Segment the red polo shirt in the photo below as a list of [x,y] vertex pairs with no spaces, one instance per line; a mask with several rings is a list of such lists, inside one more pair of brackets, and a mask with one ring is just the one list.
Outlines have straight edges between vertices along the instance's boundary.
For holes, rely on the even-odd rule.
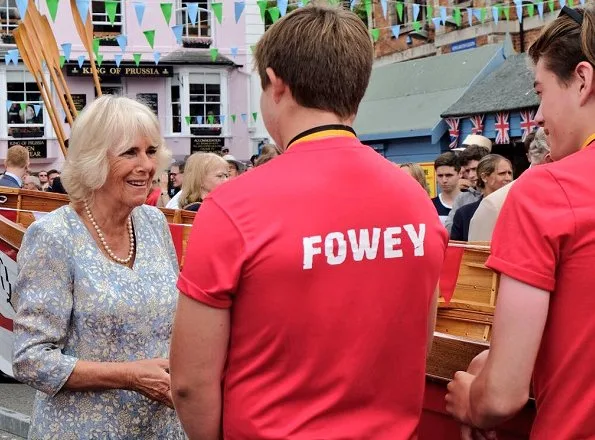
[[276,159],[219,187],[207,197],[193,225],[184,268],[177,285],[184,294],[212,307],[231,308],[231,332],[227,366],[224,378],[223,429],[225,439],[414,439],[422,407],[424,388],[428,314],[432,294],[437,284],[448,237],[429,198],[415,180],[354,138],[342,136],[298,143]]
[[595,187],[592,176],[595,165],[595,144],[558,162],[537,167],[526,172],[510,191],[496,226],[492,243],[492,254],[487,263],[489,267],[532,286],[551,292],[549,313],[534,370],[534,389],[537,405],[537,414],[531,434],[532,439],[583,439],[595,437],[595,271],[592,266],[595,261]]

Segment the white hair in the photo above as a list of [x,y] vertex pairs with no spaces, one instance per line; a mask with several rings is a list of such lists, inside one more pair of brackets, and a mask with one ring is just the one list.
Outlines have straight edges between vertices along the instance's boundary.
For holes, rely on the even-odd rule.
[[144,138],[157,148],[157,174],[168,167],[171,159],[171,153],[167,147],[161,133],[158,120],[152,110],[137,101],[124,97],[104,95],[85,108],[78,116],[72,128],[67,157],[61,177],[62,183],[72,201],[76,202],[89,199],[93,193],[105,184],[109,171],[108,153],[118,156],[131,147],[140,138]]
[[542,163],[545,156],[550,152],[550,148],[547,142],[547,138],[544,129],[540,126],[535,133],[535,137],[534,138],[529,145],[528,154],[531,165],[537,165]]

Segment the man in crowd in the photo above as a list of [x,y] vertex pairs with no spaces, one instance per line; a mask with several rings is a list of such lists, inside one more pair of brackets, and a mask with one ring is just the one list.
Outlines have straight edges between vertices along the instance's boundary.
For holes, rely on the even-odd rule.
[[232,155],[231,154],[227,154],[222,157],[228,162],[228,170],[230,178],[232,178],[236,177],[241,174],[241,173],[244,169],[244,165],[239,161]]
[[166,205],[166,208],[175,209],[179,209],[179,199],[181,195],[181,190],[183,182],[184,171],[185,165],[185,161],[177,161],[170,167],[170,178],[172,183],[172,187],[170,193],[171,198]]
[[351,126],[369,80],[373,61],[373,46],[366,26],[356,14],[340,8],[310,5],[293,11],[271,26],[256,45],[255,58],[262,87],[261,112],[266,128],[283,153],[270,162],[212,191],[203,203],[189,239],[184,268],[177,285],[181,291],[174,325],[170,363],[175,408],[190,438],[207,440],[225,438],[244,439],[337,439],[342,438],[402,440],[416,438],[423,400],[426,354],[434,328],[436,289],[448,238],[424,189],[413,179],[358,140]]
[[46,191],[49,186],[48,172],[44,170],[42,170],[38,172],[38,178],[40,182],[41,188],[42,191]]
[[445,222],[446,228],[450,234],[455,213],[457,209],[467,204],[475,202],[481,198],[481,193],[476,189],[477,181],[477,166],[480,160],[489,153],[488,149],[482,146],[475,145],[471,145],[461,152],[459,157],[463,178],[467,180],[470,185],[466,191],[462,191],[456,198]]
[[27,148],[20,145],[14,145],[8,149],[5,161],[5,166],[6,170],[4,174],[0,179],[0,186],[16,188],[22,187],[23,183],[23,179],[27,172],[29,164],[29,153]]
[[[56,191],[52,191],[53,186],[55,178],[60,177],[60,173],[57,169],[52,169],[47,172],[48,182],[47,191],[52,192],[58,192]],[[57,186],[61,186],[61,184]]]
[[452,207],[454,201],[460,192],[459,187],[460,173],[461,167],[457,155],[453,152],[447,152],[442,154],[435,160],[434,164],[436,179],[440,192],[438,196],[432,199],[434,205],[442,223],[444,224]]

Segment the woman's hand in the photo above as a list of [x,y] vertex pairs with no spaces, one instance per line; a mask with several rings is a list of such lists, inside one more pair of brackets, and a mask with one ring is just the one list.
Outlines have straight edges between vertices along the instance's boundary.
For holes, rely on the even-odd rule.
[[454,379],[447,385],[448,392],[445,398],[446,402],[446,411],[458,420],[464,424],[470,425],[469,410],[469,400],[471,384],[475,378],[475,376],[466,372],[460,371],[455,373]]
[[171,386],[169,370],[169,359],[157,358],[159,359],[149,359],[130,362],[130,376],[129,380],[130,384],[129,389],[139,392],[150,399],[161,403],[173,408],[173,404],[171,392]]

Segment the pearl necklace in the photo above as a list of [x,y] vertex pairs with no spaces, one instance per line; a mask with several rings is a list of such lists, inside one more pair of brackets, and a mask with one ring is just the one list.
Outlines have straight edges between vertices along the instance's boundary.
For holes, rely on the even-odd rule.
[[121,258],[117,257],[108,245],[101,230],[92,214],[90,209],[86,201],[84,203],[85,211],[97,234],[103,247],[109,256],[111,258],[118,263],[126,265],[130,262],[134,254],[135,244],[132,221],[131,216],[128,217],[127,223],[127,227],[129,236],[130,248],[127,258]]

